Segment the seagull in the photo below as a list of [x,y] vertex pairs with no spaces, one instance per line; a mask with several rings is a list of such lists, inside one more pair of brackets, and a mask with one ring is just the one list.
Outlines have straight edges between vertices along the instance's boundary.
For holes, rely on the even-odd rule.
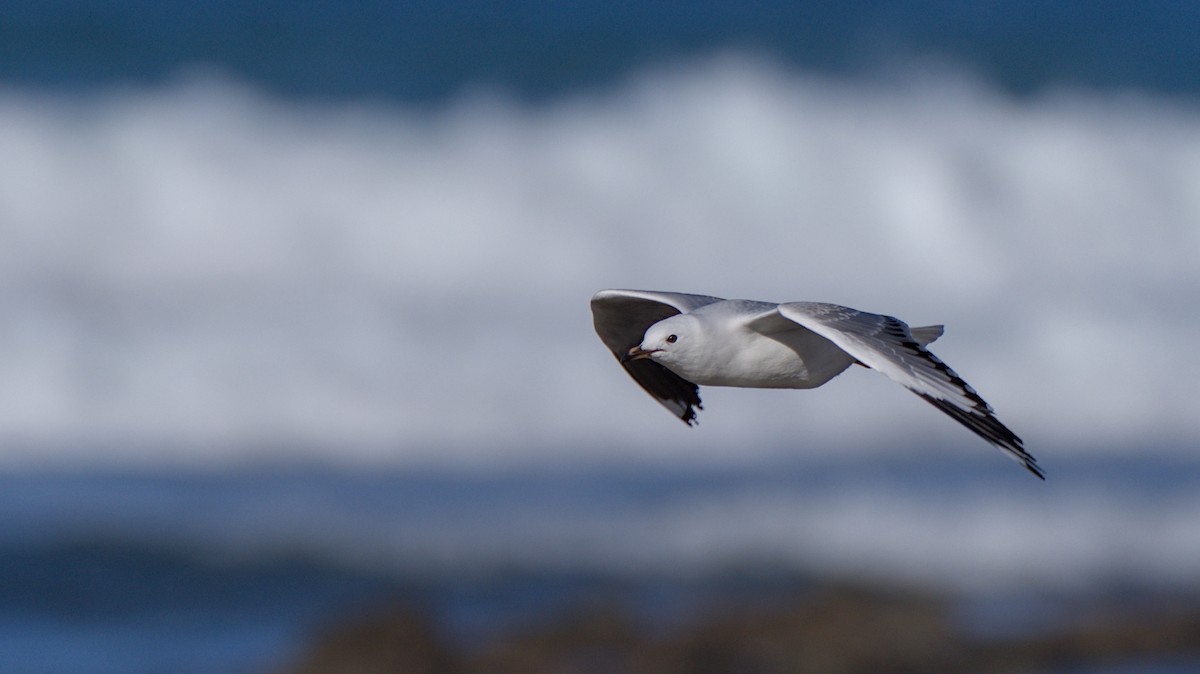
[[1042,480],[1045,475],[1019,437],[995,417],[993,409],[964,380],[925,347],[943,334],[943,325],[911,328],[899,319],[829,303],[807,302],[776,303],[670,292],[613,289],[600,291],[590,299],[596,333],[636,382],[669,411],[690,426],[696,422],[696,410],[702,409],[698,386],[804,389],[817,388],[855,364],[877,371],[899,383],[1004,452]]

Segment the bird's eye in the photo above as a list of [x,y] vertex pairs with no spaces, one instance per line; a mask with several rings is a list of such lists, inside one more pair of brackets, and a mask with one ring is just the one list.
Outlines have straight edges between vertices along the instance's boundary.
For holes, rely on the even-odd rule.
[[677,340],[677,335],[673,334],[671,334],[666,338],[666,342],[669,343],[675,343]]

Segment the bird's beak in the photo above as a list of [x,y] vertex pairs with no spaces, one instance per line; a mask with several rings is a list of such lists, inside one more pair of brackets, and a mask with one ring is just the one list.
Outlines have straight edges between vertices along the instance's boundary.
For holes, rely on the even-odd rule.
[[621,360],[622,363],[637,360],[649,358],[651,354],[658,352],[660,349],[644,350],[639,345],[631,348]]

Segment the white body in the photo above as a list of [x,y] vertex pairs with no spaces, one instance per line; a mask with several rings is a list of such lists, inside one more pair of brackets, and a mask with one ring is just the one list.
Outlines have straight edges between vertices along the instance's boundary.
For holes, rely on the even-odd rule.
[[[799,325],[782,326],[778,331],[758,332],[746,321],[729,321],[729,307],[722,303],[703,306],[689,313],[666,319],[647,331],[642,347],[655,344],[653,335],[677,334],[684,349],[664,349],[649,356],[680,376],[699,385],[740,387],[809,389],[819,387],[848,368],[856,360],[827,339]],[[743,300],[730,300],[751,316],[773,309],[775,305]]]

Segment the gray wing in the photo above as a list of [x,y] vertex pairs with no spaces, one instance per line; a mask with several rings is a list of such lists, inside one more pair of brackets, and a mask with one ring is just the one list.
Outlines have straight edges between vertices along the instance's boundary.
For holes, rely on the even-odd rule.
[[956,373],[924,347],[905,323],[893,317],[869,313],[833,304],[797,302],[781,304],[778,309],[780,315],[826,338],[865,365],[880,372],[913,392],[1008,454],[1038,477],[1044,479],[1044,474],[1033,457],[1024,449],[1022,440],[996,418],[993,409]]
[[[595,329],[601,339],[620,362],[632,347],[640,344],[647,329],[659,320],[722,300],[716,297],[677,293],[630,290],[603,290],[592,296],[591,303]],[[638,384],[673,414],[689,425],[694,423],[697,409],[702,409],[697,386],[648,358],[631,361],[623,361],[622,365]]]

